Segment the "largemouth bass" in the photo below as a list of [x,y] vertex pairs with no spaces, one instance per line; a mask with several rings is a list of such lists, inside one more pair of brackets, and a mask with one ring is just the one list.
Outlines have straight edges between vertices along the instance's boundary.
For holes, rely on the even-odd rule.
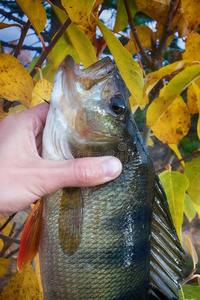
[[164,191],[154,170],[152,162],[134,123],[128,102],[127,93],[124,83],[110,58],[105,58],[81,72],[70,56],[67,56],[60,66],[57,72],[52,93],[50,106],[43,137],[43,158],[57,160],[73,159],[79,157],[109,155],[113,155],[119,158],[123,165],[123,171],[117,179],[105,184],[88,188],[71,188],[61,189],[43,198],[44,206],[42,236],[40,244],[40,254],[42,281],[45,299],[80,300],[115,300],[178,299],[179,280],[181,276],[181,267],[183,260],[183,253],[172,222]]

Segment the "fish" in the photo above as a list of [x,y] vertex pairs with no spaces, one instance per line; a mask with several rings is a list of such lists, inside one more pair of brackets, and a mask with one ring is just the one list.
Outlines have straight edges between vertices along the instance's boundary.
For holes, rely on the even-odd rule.
[[43,159],[65,160],[83,157],[111,155],[117,157],[122,163],[123,167],[121,175],[116,179],[104,184],[92,187],[81,188],[77,187],[60,189],[55,192],[43,197],[42,230],[39,249],[42,283],[45,300],[79,300],[174,300],[179,299],[178,292],[182,275],[182,268],[184,261],[184,253],[173,224],[165,193],[159,178],[154,169],[152,161],[136,126],[132,115],[128,98],[128,92],[117,68],[110,58],[106,57],[85,69],[78,67],[71,56],[67,56],[61,64],[57,71],[51,96],[50,106],[43,135]]

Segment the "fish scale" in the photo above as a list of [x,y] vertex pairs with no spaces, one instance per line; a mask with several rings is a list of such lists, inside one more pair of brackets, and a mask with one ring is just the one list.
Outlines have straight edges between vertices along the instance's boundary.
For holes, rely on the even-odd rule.
[[183,251],[174,228],[165,194],[144,144],[135,126],[129,106],[126,89],[122,79],[109,58],[105,58],[83,71],[79,70],[72,58],[68,56],[58,69],[51,98],[51,102],[43,137],[43,158],[47,159],[62,160],[88,156],[113,155],[119,158],[124,166],[121,175],[114,180],[99,186],[87,188],[69,188],[61,189],[43,198],[44,203],[42,237],[40,244],[40,258],[42,281],[45,300],[52,300],[159,300],[177,300],[183,260]]

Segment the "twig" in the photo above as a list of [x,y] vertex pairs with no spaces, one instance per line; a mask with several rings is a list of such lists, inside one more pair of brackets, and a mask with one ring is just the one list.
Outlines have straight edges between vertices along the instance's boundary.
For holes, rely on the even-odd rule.
[[145,60],[148,66],[151,67],[153,66],[153,62],[152,61],[145,51],[145,50],[142,45],[137,33],[133,20],[131,13],[131,12],[128,0],[124,0],[124,2],[126,9],[128,17],[128,21],[134,38],[141,53],[141,54]]
[[162,34],[161,36],[159,45],[155,54],[155,58],[161,65],[163,57],[165,48],[166,46],[167,40],[170,34],[170,27],[173,16],[174,11],[175,7],[175,4],[176,0],[171,0],[170,2],[170,6],[168,12],[165,24],[164,23]]
[[9,216],[5,223],[0,227],[0,232],[6,227],[9,222],[13,219],[16,214],[15,212],[13,215]]
[[18,240],[18,239],[3,235],[4,234],[0,234],[0,239],[5,240],[3,241],[8,241],[10,243],[15,243],[20,245],[20,240]]
[[[23,50],[28,50],[40,52],[42,51],[42,47],[35,47],[24,45],[20,48]],[[5,42],[0,40],[0,42],[3,47],[7,47],[15,49],[16,47],[16,45]]]
[[50,44],[46,49],[41,55],[36,63],[34,67],[30,73],[30,74],[33,78],[35,76],[37,72],[36,67],[40,67],[43,62],[46,58],[50,52],[56,44],[60,38],[64,33],[70,24],[71,22],[72,21],[68,18],[66,22],[64,23],[55,37]]
[[31,24],[29,20],[28,20],[25,26],[22,28],[21,33],[20,39],[15,50],[15,52],[13,56],[17,58],[17,57],[19,54],[21,50],[21,48],[27,33],[29,29]]
[[[186,156],[181,159],[174,161],[176,162],[171,163],[171,166],[178,164],[178,163],[187,159],[195,155],[199,155],[200,153],[200,149],[195,150],[193,153],[192,153]],[[167,168],[164,167],[158,170],[156,171],[159,173],[165,170]]]
[[4,257],[7,259],[14,255],[14,254],[18,253],[19,249],[18,247],[17,249],[16,249],[12,251],[7,255]]

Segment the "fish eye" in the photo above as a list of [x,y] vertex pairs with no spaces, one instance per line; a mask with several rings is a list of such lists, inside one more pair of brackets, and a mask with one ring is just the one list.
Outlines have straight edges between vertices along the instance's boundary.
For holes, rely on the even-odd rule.
[[109,102],[110,107],[114,113],[114,114],[119,115],[123,114],[126,110],[126,104],[124,100],[120,97],[119,96],[115,96],[110,99],[110,104]]

